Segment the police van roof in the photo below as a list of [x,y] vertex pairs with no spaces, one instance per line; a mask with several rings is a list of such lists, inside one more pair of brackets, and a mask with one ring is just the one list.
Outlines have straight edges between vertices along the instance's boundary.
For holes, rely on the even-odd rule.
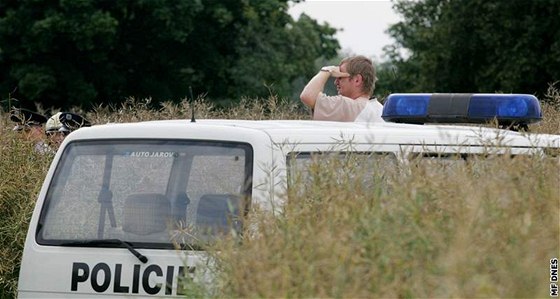
[[391,123],[366,123],[299,120],[239,120],[217,119],[201,119],[194,122],[187,120],[165,120],[99,125],[78,130],[69,136],[68,141],[80,139],[145,139],[190,139],[219,140],[248,142],[265,137],[275,143],[332,143],[336,140],[344,140],[356,143],[428,144],[481,144],[499,138],[510,146],[537,146],[560,147],[560,135],[538,134],[521,133],[507,130],[476,126],[438,125],[422,125]]

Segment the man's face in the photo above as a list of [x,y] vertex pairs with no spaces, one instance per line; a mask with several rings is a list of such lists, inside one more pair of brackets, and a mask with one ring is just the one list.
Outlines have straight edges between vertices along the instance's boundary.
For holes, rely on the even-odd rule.
[[34,125],[30,125],[26,131],[26,135],[28,140],[38,141],[44,139],[44,130],[42,126]]
[[50,132],[46,134],[48,135],[47,136],[50,144],[56,146],[56,147],[60,146],[60,145],[66,136],[67,135],[63,132]]
[[[354,88],[352,82],[352,77],[337,77],[334,82],[338,92],[338,94],[344,96],[349,97],[353,94]],[[343,72],[347,72],[346,68],[346,64],[341,64],[340,67],[340,71]]]

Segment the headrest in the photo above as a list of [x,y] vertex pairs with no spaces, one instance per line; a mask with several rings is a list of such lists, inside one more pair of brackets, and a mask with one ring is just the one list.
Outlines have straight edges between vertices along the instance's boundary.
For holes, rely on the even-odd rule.
[[224,229],[233,224],[240,216],[239,212],[241,203],[241,197],[233,194],[206,194],[201,197],[198,204],[197,215],[197,224],[204,229],[204,226],[209,227]]
[[123,231],[141,235],[145,235],[158,232],[162,232],[166,229],[170,211],[170,202],[163,194],[153,193],[141,193],[137,194],[131,194],[125,199],[124,208]]

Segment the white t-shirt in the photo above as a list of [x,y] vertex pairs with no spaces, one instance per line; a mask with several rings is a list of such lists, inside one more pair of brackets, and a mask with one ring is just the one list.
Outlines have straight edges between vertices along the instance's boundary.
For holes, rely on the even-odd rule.
[[350,122],[356,121],[367,122],[383,122],[381,115],[383,107],[376,99],[370,99],[363,97],[353,99],[339,95],[333,96],[328,96],[323,93],[320,93],[316,101],[314,109],[313,118],[315,120],[324,120]]
[[366,106],[362,111],[356,118],[354,121],[357,122],[385,122],[382,118],[383,105],[377,101],[378,100],[374,98],[370,100],[369,100]]

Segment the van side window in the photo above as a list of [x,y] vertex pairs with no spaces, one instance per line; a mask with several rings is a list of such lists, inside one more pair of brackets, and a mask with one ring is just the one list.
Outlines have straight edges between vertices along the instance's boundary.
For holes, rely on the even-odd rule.
[[413,160],[418,159],[426,161],[439,161],[439,163],[463,163],[469,161],[478,161],[482,160],[487,161],[494,161],[505,156],[506,157],[514,158],[518,155],[506,154],[499,154],[477,153],[449,153],[427,152],[421,153],[413,153],[408,156],[408,160]]
[[425,152],[423,153],[413,153],[408,156],[408,163],[412,170],[421,170],[427,175],[453,175],[464,172],[467,168],[471,170],[475,173],[483,173],[489,168],[496,167],[498,163],[503,163],[505,159],[521,159],[525,155],[499,154],[475,153],[447,153]]
[[[397,158],[394,153],[384,152],[292,152],[287,155],[286,160],[287,161],[288,189],[298,186],[297,188],[308,186],[321,178],[322,174],[329,173],[329,178],[332,183],[339,183],[349,179],[356,179],[367,185],[377,185],[384,184],[387,178],[396,173],[397,169]],[[304,190],[299,190],[296,194],[300,194]]]

